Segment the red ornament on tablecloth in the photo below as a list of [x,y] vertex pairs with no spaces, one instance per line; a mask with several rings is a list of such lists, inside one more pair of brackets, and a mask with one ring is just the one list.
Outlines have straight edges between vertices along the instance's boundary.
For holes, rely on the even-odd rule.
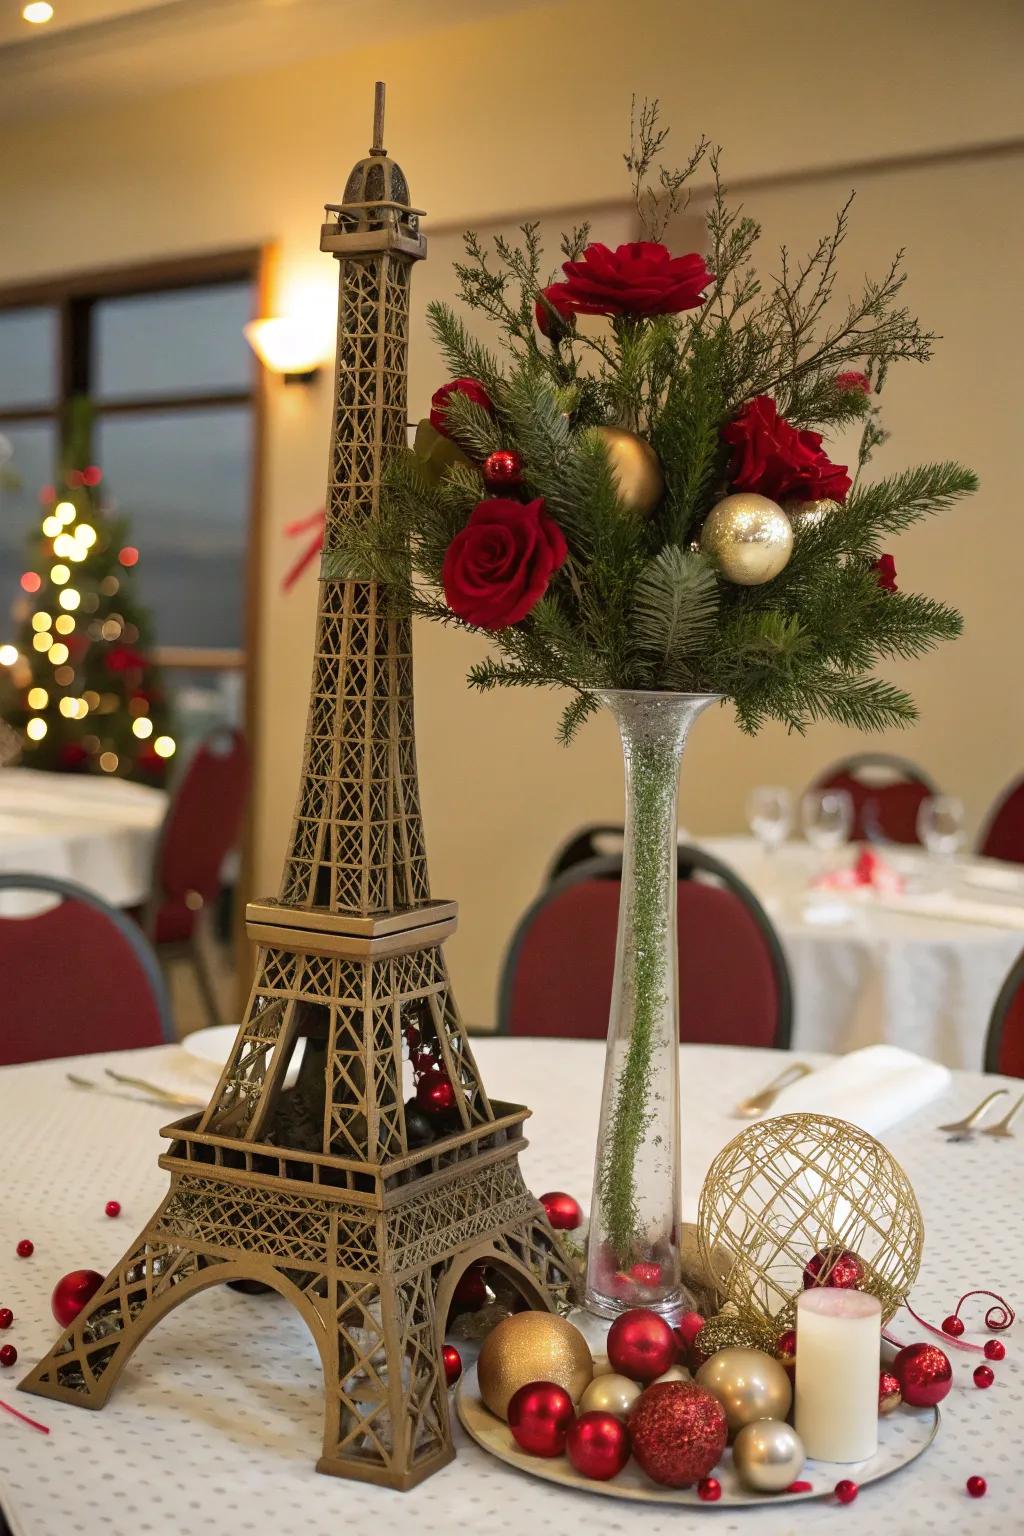
[[522,483],[522,460],[517,452],[510,450],[498,450],[489,454],[482,464],[482,472],[487,489],[498,491],[516,487]]
[[561,1387],[551,1382],[541,1381],[523,1385],[512,1397],[508,1406],[508,1425],[518,1445],[529,1454],[550,1458],[560,1455],[565,1450],[567,1434],[575,1419],[575,1410],[569,1394]]
[[669,1382],[652,1384],[641,1396],[630,1414],[629,1427],[634,1456],[643,1471],[657,1483],[672,1487],[687,1487],[709,1474],[719,1461],[725,1449],[728,1433],[725,1412],[717,1398],[695,1382]]
[[28,1239],[22,1239],[17,1243],[16,1250],[17,1256],[21,1258],[31,1257],[34,1252],[34,1243]]
[[705,1477],[699,1481],[697,1490],[699,1499],[705,1502],[717,1502],[721,1496],[721,1486],[719,1480],[713,1477]]
[[677,1344],[672,1329],[662,1316],[648,1309],[630,1309],[614,1321],[608,1334],[606,1347],[609,1361],[615,1371],[633,1380],[648,1383],[664,1373],[676,1360]]
[[984,1353],[987,1359],[997,1361],[1003,1360],[1006,1352],[1004,1344],[999,1340],[992,1339],[986,1342],[984,1349]]
[[121,1213],[121,1204],[116,1200],[108,1200],[104,1208],[106,1216],[110,1218],[117,1218]]
[[893,1371],[881,1370],[879,1377],[878,1410],[880,1416],[884,1416],[896,1409],[902,1401],[902,1390],[899,1378]]
[[987,1483],[985,1478],[979,1475],[973,1475],[966,1480],[966,1490],[970,1497],[975,1498],[980,1498],[984,1496],[987,1491]]
[[10,1308],[4,1307],[0,1309],[0,1330],[8,1330],[14,1321],[14,1316],[13,1312]]
[[18,1356],[17,1350],[13,1344],[5,1344],[0,1349],[0,1366],[7,1368],[12,1366],[16,1363]]
[[432,1071],[424,1074],[417,1085],[416,1094],[417,1104],[428,1114],[437,1115],[447,1113],[454,1107],[455,1101],[454,1089],[447,1075],[439,1071]]
[[815,1254],[805,1267],[803,1274],[803,1284],[805,1289],[818,1285],[836,1288],[857,1288],[864,1277],[863,1263],[857,1255],[849,1250],[824,1249]]
[[899,1380],[904,1402],[915,1407],[935,1406],[947,1396],[952,1386],[952,1370],[949,1359],[938,1346],[926,1343],[916,1343],[901,1349],[892,1362],[892,1371]]
[[539,1196],[540,1202],[544,1209],[550,1226],[556,1230],[572,1231],[579,1227],[583,1219],[583,1212],[578,1202],[570,1195],[562,1191],[551,1191]]
[[104,1276],[90,1269],[78,1269],[65,1274],[57,1283],[51,1297],[51,1309],[56,1320],[64,1329],[71,1324],[102,1283]]
[[986,1365],[980,1365],[973,1371],[973,1379],[977,1388],[984,1389],[991,1387],[995,1380],[995,1376],[990,1366]]
[[452,1295],[452,1305],[468,1311],[479,1311],[488,1301],[488,1292],[482,1266],[472,1264],[459,1278]]
[[856,1498],[859,1491],[858,1485],[851,1479],[842,1479],[835,1486],[834,1493],[838,1501],[843,1504],[851,1504]]
[[626,1464],[630,1455],[629,1433],[623,1421],[611,1413],[594,1411],[584,1413],[569,1426],[564,1449],[572,1466],[585,1477],[596,1480],[608,1480],[616,1476]]
[[454,1386],[461,1377],[463,1369],[462,1360],[458,1350],[453,1345],[444,1345],[442,1349],[442,1359],[446,1382],[449,1388]]

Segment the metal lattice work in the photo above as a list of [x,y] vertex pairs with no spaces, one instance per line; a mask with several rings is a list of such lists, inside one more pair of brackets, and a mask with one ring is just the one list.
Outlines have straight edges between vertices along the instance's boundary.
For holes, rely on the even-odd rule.
[[[469,1263],[493,1265],[537,1308],[565,1305],[573,1278],[568,1255],[523,1182],[518,1163],[525,1109],[488,1100],[451,994],[441,943],[455,927],[455,907],[431,901],[421,825],[414,734],[411,629],[388,615],[374,582],[322,580],[308,730],[297,813],[278,903],[251,904],[248,929],[259,945],[255,983],[232,1051],[207,1110],[170,1127],[171,1146],[160,1162],[172,1175],[168,1197],[87,1307],[22,1385],[27,1391],[101,1408],[134,1348],[169,1308],[203,1287],[233,1279],[259,1280],[294,1302],[317,1342],[324,1370],[326,1407],[321,1470],[408,1489],[453,1456],[440,1351],[452,1291]],[[373,151],[354,170],[320,242],[341,259],[338,360],[325,541],[335,549],[345,520],[376,515],[384,459],[405,441],[409,275],[426,250],[402,173],[380,147],[380,96]],[[409,1145],[404,1104],[412,1086],[402,1044],[412,1025],[454,1087],[454,1110],[428,1145]],[[288,1071],[301,1044],[302,1058],[293,1082]]]

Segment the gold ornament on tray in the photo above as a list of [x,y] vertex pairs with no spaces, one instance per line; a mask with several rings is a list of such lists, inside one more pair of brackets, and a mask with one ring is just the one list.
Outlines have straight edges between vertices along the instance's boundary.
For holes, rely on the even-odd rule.
[[733,1445],[733,1464],[740,1479],[747,1488],[760,1492],[782,1492],[799,1476],[805,1461],[804,1445],[794,1428],[779,1419],[771,1418],[750,1422],[738,1432]]
[[[890,1318],[907,1297],[917,1277],[923,1245],[923,1219],[912,1187],[900,1165],[877,1140],[853,1124],[832,1117],[791,1113],[746,1128],[718,1154],[708,1171],[699,1201],[698,1228],[702,1252],[715,1257],[717,1267],[727,1255],[729,1264],[720,1282],[732,1308],[752,1328],[773,1337],[794,1325],[797,1298],[809,1284],[853,1284],[881,1300],[884,1321]],[[841,1276],[838,1265],[821,1264],[821,1254],[842,1255],[847,1261]]]
[[664,493],[664,479],[661,464],[652,446],[637,435],[624,429],[611,426],[601,426],[594,429],[604,445],[620,501],[631,510],[642,516],[648,516],[657,505]]
[[612,1371],[594,1377],[579,1399],[578,1410],[580,1414],[595,1411],[608,1413],[625,1420],[644,1389],[642,1385]]
[[780,506],[768,498],[752,492],[740,492],[725,497],[714,506],[706,519],[700,538],[700,551],[713,559],[724,577],[735,584],[748,586],[764,584],[778,575],[788,563],[793,547],[794,536],[790,521]]
[[839,508],[840,503],[830,498],[811,499],[789,498],[781,503],[782,508],[794,529],[818,525],[828,515]]
[[699,1368],[695,1379],[719,1400],[725,1410],[730,1432],[735,1433],[746,1425],[758,1419],[785,1419],[792,1402],[792,1387],[786,1369],[775,1359],[759,1349],[730,1347],[718,1351]]
[[582,1333],[571,1323],[555,1314],[536,1311],[523,1311],[512,1315],[497,1325],[485,1339],[478,1361],[478,1379],[481,1395],[487,1407],[499,1418],[506,1419],[509,1401],[520,1387],[536,1381],[552,1382],[562,1387],[576,1403],[593,1379],[593,1361],[590,1349]]

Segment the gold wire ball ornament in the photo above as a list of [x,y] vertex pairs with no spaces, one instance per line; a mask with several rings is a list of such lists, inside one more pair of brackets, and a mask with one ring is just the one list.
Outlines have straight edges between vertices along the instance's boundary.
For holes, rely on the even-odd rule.
[[[818,1254],[845,1252],[856,1256],[861,1268],[858,1288],[880,1298],[884,1321],[906,1300],[920,1268],[924,1234],[922,1215],[912,1187],[901,1166],[877,1140],[853,1124],[826,1116],[795,1114],[768,1119],[744,1130],[715,1157],[706,1177],[699,1202],[698,1233],[702,1253],[729,1262],[720,1282],[733,1309],[750,1327],[773,1338],[794,1325],[797,1299],[809,1281],[807,1266]],[[829,1265],[819,1266],[821,1281],[828,1283]]]
[[658,504],[664,492],[664,478],[660,461],[651,445],[636,434],[621,428],[610,426],[598,426],[594,431],[605,447],[619,499],[626,507],[644,517],[648,516]]
[[767,1332],[754,1322],[733,1312],[722,1312],[708,1319],[693,1340],[693,1352],[698,1359],[708,1360],[720,1351],[727,1349],[763,1349],[766,1345]]
[[764,584],[779,575],[789,561],[794,541],[793,529],[789,519],[779,505],[768,498],[752,492],[740,492],[725,497],[713,507],[704,524],[700,537],[700,550],[716,563],[722,576],[735,584],[749,586]]
[[794,530],[809,526],[816,526],[822,522],[824,518],[839,508],[841,504],[832,498],[808,499],[791,498],[783,501],[781,505]]
[[520,1387],[536,1381],[549,1381],[561,1386],[576,1403],[593,1378],[594,1364],[590,1349],[582,1333],[572,1323],[554,1314],[536,1311],[523,1311],[510,1316],[495,1326],[484,1341],[478,1360],[478,1381],[483,1402],[497,1417],[506,1420],[509,1400]]

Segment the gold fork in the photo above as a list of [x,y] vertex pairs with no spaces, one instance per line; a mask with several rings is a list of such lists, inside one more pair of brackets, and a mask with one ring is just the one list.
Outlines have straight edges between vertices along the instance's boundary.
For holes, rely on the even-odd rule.
[[108,1067],[103,1070],[107,1076],[117,1083],[139,1089],[167,1103],[180,1106],[197,1107],[194,1098],[173,1092],[147,1080],[116,1072]]
[[[108,1086],[66,1071],[65,1076],[67,1081],[76,1088],[137,1103],[148,1103],[164,1109],[171,1107],[170,1102],[165,1098],[147,1094],[144,1097],[141,1093],[124,1091],[112,1086]],[[195,1110],[203,1107],[194,1101],[182,1099],[177,1101],[178,1107],[186,1107]]]
[[791,1063],[771,1082],[764,1089],[735,1105],[734,1115],[747,1118],[754,1118],[769,1108],[783,1088],[815,1070],[809,1065],[804,1063]]
[[1010,1090],[1003,1088],[997,1088],[991,1092],[966,1116],[960,1121],[944,1124],[937,1127],[940,1132],[947,1133],[951,1140],[970,1140],[973,1132],[992,1103],[998,1098],[1006,1094]]

